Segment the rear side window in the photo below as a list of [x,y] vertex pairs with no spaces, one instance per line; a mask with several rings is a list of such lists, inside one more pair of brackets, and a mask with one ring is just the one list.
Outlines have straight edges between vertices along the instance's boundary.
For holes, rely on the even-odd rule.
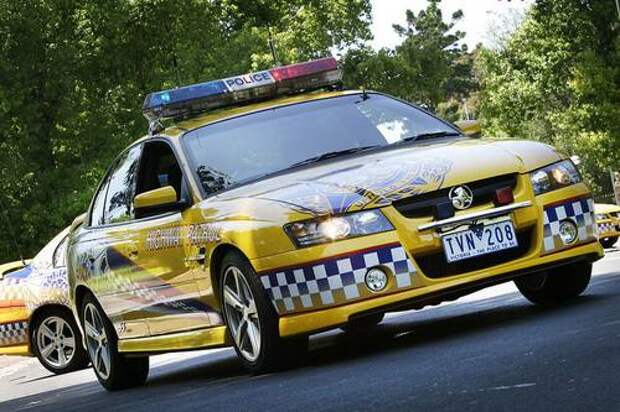
[[105,203],[103,221],[106,224],[118,223],[134,219],[133,203],[133,199],[135,191],[135,184],[142,146],[138,145],[131,148],[122,155],[117,161],[116,166],[110,175],[109,180]]
[[96,226],[100,225],[104,223],[103,218],[104,214],[105,200],[108,187],[108,175],[106,177],[101,185],[99,190],[94,199],[91,214],[90,222],[91,226]]
[[57,247],[54,252],[53,259],[53,264],[54,268],[66,267],[66,255],[68,240],[68,236],[66,236]]

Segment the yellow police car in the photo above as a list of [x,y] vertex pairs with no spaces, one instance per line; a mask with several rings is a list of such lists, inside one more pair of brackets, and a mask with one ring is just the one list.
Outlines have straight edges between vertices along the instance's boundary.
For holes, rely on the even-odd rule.
[[35,355],[44,367],[57,374],[65,373],[84,368],[89,364],[88,356],[81,342],[82,337],[71,311],[68,307],[68,285],[65,260],[66,256],[67,236],[69,228],[59,234],[40,251],[32,261],[10,263],[0,266],[0,355],[21,355],[26,356]]
[[590,281],[591,263],[604,255],[596,236],[593,201],[574,164],[549,146],[529,141],[499,141],[468,138],[452,125],[411,104],[380,93],[342,90],[340,72],[333,57],[151,94],[145,99],[144,112],[150,123],[149,135],[133,143],[117,157],[98,187],[84,223],[71,234],[69,250],[70,300],[85,333],[85,340],[98,380],[110,390],[141,384],[147,379],[150,355],[164,352],[233,345],[243,365],[255,372],[275,369],[307,346],[308,334],[339,327],[349,330],[369,328],[381,321],[385,312],[413,309],[455,298],[497,283],[515,280],[522,293],[535,303],[558,303],[581,294]]
[[617,241],[620,236],[620,206],[609,204],[597,204],[595,206],[596,219],[598,227],[599,237],[600,242],[604,248],[611,248]]

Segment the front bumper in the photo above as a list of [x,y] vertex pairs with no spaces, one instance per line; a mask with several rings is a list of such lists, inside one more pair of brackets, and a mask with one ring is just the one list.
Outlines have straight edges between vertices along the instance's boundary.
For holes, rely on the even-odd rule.
[[582,246],[540,258],[534,266],[528,262],[522,262],[511,266],[509,271],[504,272],[497,270],[493,275],[481,274],[449,280],[439,283],[398,293],[387,295],[317,311],[302,313],[281,317],[279,324],[281,336],[291,336],[330,329],[347,323],[350,318],[374,312],[382,312],[415,309],[431,304],[437,304],[443,301],[451,300],[483,288],[506,282],[535,271],[547,269],[555,264],[560,265],[571,263],[577,261],[593,261],[600,258],[600,246],[596,241]]
[[[432,218],[408,219],[392,207],[382,209],[395,227],[395,231],[290,252],[252,261],[264,287],[280,316],[280,334],[286,336],[315,332],[344,324],[351,318],[372,311],[386,311],[426,304],[446,299],[455,294],[454,289],[480,288],[486,285],[505,281],[555,263],[577,260],[596,260],[604,255],[597,240],[592,201],[585,185],[580,184],[534,197],[526,176],[522,176],[514,190],[515,202],[531,202],[531,206],[508,212],[520,239],[520,249],[509,252],[501,252],[463,261],[457,264],[448,264],[444,261],[440,234],[435,228],[420,230],[432,222]],[[363,276],[373,266],[380,266],[391,275],[388,287],[380,293],[371,293],[365,286]],[[567,246],[563,244],[559,236],[559,221],[571,219],[579,227],[579,237],[575,243]],[[494,206],[486,204],[459,214],[483,212]]]

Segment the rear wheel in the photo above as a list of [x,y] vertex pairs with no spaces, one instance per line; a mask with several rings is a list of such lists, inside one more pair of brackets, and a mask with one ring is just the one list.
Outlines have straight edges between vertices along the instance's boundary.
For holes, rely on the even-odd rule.
[[145,384],[149,370],[149,357],[127,357],[118,352],[118,340],[114,328],[92,295],[87,295],[84,300],[81,320],[86,339],[87,349],[96,375],[102,386],[111,391],[125,389]]
[[238,253],[229,253],[223,258],[220,280],[220,296],[223,308],[223,312],[228,330],[238,356],[245,368],[255,373],[267,372],[289,366],[297,362],[307,349],[308,345],[308,336],[285,339],[281,338],[279,334],[278,317],[273,306],[267,297],[257,275],[247,260]]
[[601,245],[605,248],[610,248],[617,242],[618,238],[619,237],[608,237],[606,238],[600,239],[600,241]]
[[32,323],[31,332],[32,351],[44,367],[55,374],[62,374],[86,368],[89,363],[88,355],[82,344],[82,337],[75,321],[70,311],[59,308],[49,308],[35,318]]
[[547,305],[560,303],[579,296],[587,287],[591,278],[592,264],[585,262],[580,262],[559,267],[546,272],[532,275],[517,279],[515,283],[521,293],[529,300],[533,303]]
[[348,333],[357,333],[364,332],[370,330],[374,328],[383,321],[385,314],[381,313],[377,314],[374,314],[358,318],[351,319],[347,324],[341,327],[342,330]]

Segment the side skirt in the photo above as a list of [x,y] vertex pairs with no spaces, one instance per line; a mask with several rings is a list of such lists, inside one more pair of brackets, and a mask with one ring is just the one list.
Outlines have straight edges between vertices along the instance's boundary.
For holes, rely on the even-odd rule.
[[119,351],[128,355],[142,356],[154,354],[180,351],[187,351],[218,347],[228,346],[233,345],[228,336],[226,325],[216,327],[150,337],[142,338],[125,339],[118,341]]

